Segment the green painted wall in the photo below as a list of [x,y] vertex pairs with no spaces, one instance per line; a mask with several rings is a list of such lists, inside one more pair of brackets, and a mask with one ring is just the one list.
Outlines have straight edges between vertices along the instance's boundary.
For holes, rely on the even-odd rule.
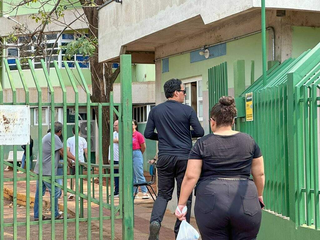
[[269,212],[263,211],[262,223],[259,234],[256,240],[311,240],[320,239],[320,232],[310,228],[305,227],[301,227],[295,228],[295,224],[292,221],[284,219]]
[[305,51],[309,49],[311,49],[320,42],[320,28],[310,27],[292,27],[292,57],[296,58],[300,55]]
[[208,69],[221,63],[227,61],[228,65],[228,84],[229,88],[233,88],[234,84],[233,79],[233,63],[239,60],[245,60],[246,72],[246,86],[250,85],[250,74],[251,60],[255,60],[255,77],[260,76],[262,72],[261,67],[261,34],[258,34],[227,43],[226,49],[227,53],[225,56],[210,59],[194,63],[190,63],[190,54],[188,53],[176,56],[170,57],[169,60],[169,72],[165,73],[162,73],[161,78],[162,84],[169,79],[174,78],[184,79],[197,76],[201,76],[204,81],[202,85],[203,86],[203,90],[207,90],[208,73]]
[[[155,81],[155,64],[133,64],[132,67],[132,82],[140,82]],[[115,82],[116,83],[120,83],[120,75],[119,75]]]
[[[148,160],[150,160],[154,158],[156,153],[156,141],[151,140],[147,139],[146,140],[146,150],[144,154],[143,153],[144,161],[144,171],[149,171],[149,167]],[[146,123],[138,123],[138,131],[143,134],[144,134],[145,129],[146,125]]]
[[153,64],[138,64],[134,67],[135,69],[135,74],[136,82],[154,81],[155,81],[155,65]]
[[[18,8],[14,7],[23,1],[19,0],[1,0],[1,2],[3,1],[3,10],[4,14],[12,16],[30,14],[37,13],[39,9],[43,2],[47,2],[47,0],[39,0],[36,2],[25,5]],[[52,9],[54,5],[57,1],[56,0],[52,0],[51,2],[50,0],[50,4],[46,4],[43,6],[46,11],[48,11]],[[73,9],[74,7],[70,5],[69,1],[65,0],[61,0],[61,5],[66,5],[68,9]],[[74,1],[74,6],[78,7],[82,7],[79,1]]]

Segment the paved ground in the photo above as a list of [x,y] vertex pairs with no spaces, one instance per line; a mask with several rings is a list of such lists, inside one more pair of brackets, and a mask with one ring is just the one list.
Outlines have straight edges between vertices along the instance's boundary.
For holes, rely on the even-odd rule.
[[[12,202],[8,200],[4,200],[4,219],[5,223],[11,223],[12,221],[13,213]],[[83,240],[87,239],[87,223],[83,222],[80,222],[78,232],[79,230],[80,239]],[[18,222],[25,221],[26,217],[26,208],[23,206],[19,206],[17,210],[17,218]],[[42,229],[43,231],[43,239],[47,239],[47,240],[51,239],[51,224],[44,224]],[[58,239],[63,239],[63,224],[55,224],[55,239],[60,240]],[[26,240],[26,226],[18,226],[17,237],[18,240]],[[75,223],[68,223],[68,239],[72,240],[75,239]],[[4,234],[4,240],[12,240],[14,236],[13,233],[13,227],[6,227]],[[31,225],[30,229],[30,233],[31,239],[38,239],[38,225]],[[92,229],[91,233],[92,239],[99,239],[99,229],[96,225],[92,224]],[[106,232],[104,235],[104,239],[110,239],[110,235]]]
[[[134,240],[144,240],[148,238],[149,226],[149,221],[153,205],[153,200],[151,199],[146,200],[138,197],[142,195],[139,194],[135,200],[134,211],[135,222],[134,231]],[[17,209],[17,216],[19,222],[26,222],[26,209],[23,205],[25,205],[26,187],[26,182],[24,180],[17,182],[18,204],[22,204]],[[160,239],[174,239],[173,227],[176,219],[174,215],[167,210],[160,233]],[[75,223],[68,222],[68,239],[75,239],[75,231],[79,231],[80,239],[87,239],[87,222],[79,222],[79,229],[75,229]],[[13,222],[13,214],[12,201],[5,200],[4,207],[5,222]],[[104,239],[111,239],[111,220],[104,220],[103,225],[103,231]],[[116,239],[122,239],[122,220],[120,219],[115,220],[115,233]],[[92,221],[92,228],[91,235],[93,240],[99,239],[99,221]],[[74,218],[75,216],[76,200],[71,201],[67,201],[69,218]],[[51,239],[51,224],[43,224],[43,239]],[[5,196],[10,197],[13,193],[13,186],[12,182],[5,182],[4,186],[5,190]],[[36,188],[36,181],[30,181],[30,201],[32,207]],[[63,239],[63,223],[56,223],[56,239]],[[46,193],[44,197],[44,213],[48,216],[50,216],[49,207],[49,193]],[[25,239],[26,226],[18,226],[18,239]],[[99,216],[99,206],[95,204],[91,204],[91,214],[94,218]],[[38,233],[38,225],[31,225],[31,233],[32,239],[37,239]],[[5,239],[13,239],[13,228],[5,227]],[[95,191],[95,196],[98,200],[99,192],[99,185],[95,183],[94,185]],[[103,197],[105,203],[107,200],[106,188],[104,185],[103,190]],[[87,204],[84,200],[84,217],[87,217]],[[12,177],[12,171],[4,173],[6,178]],[[110,215],[110,211],[106,209],[103,210],[103,215],[106,216]],[[119,206],[119,199],[115,197],[114,205]],[[63,199],[60,199],[59,202],[61,211],[63,208]],[[30,212],[30,219],[33,220],[33,210],[31,207]],[[87,192],[86,187],[87,183],[84,181],[84,193]],[[19,174],[18,177],[25,177],[25,174]],[[194,218],[191,225],[196,226]]]

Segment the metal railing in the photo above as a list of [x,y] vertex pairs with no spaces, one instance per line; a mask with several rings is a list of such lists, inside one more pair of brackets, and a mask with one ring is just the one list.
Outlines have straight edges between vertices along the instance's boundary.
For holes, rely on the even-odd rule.
[[319,230],[319,162],[320,158],[318,152],[319,146],[319,115],[320,111],[319,107],[320,93],[319,89],[320,77],[320,43],[315,48],[304,53],[296,59],[288,59],[279,66],[275,66],[267,75],[267,83],[264,87],[261,77],[240,95],[244,98],[246,93],[253,92],[253,99],[254,118],[253,122],[240,121],[240,130],[249,133],[258,143],[262,151],[265,161],[265,169],[266,183],[264,195],[266,205],[266,209],[288,218],[295,222],[296,226],[306,225]]
[[[79,224],[83,222],[87,223],[87,239],[92,239],[92,221],[99,221],[99,239],[103,239],[104,229],[104,220],[111,220],[109,232],[112,240],[115,238],[115,219],[122,219],[122,239],[133,239],[133,195],[131,187],[124,187],[124,183],[132,187],[132,134],[131,59],[131,55],[122,55],[120,59],[121,69],[120,77],[121,81],[121,103],[114,103],[112,92],[109,103],[93,103],[90,99],[90,91],[78,63],[75,63],[77,70],[71,71],[65,62],[67,80],[62,74],[56,61],[53,69],[59,81],[59,86],[62,92],[62,102],[57,102],[53,85],[44,62],[42,61],[43,72],[44,78],[40,79],[29,59],[29,66],[38,96],[38,102],[30,102],[30,91],[19,61],[17,59],[17,67],[20,79],[13,79],[8,63],[4,61],[6,71],[12,94],[12,102],[4,102],[5,92],[0,82],[0,105],[27,105],[39,108],[38,115],[37,138],[38,146],[38,160],[43,158],[42,152],[43,148],[41,139],[43,138],[42,119],[42,107],[48,107],[51,113],[50,128],[54,130],[55,114],[56,107],[63,108],[63,136],[67,137],[67,108],[75,108],[75,116],[79,116],[79,107],[86,107],[87,119],[91,120],[93,109],[95,110],[98,129],[98,140],[96,156],[99,164],[92,164],[91,159],[91,122],[87,120],[88,158],[85,164],[75,161],[75,175],[68,175],[66,163],[63,167],[63,176],[42,176],[43,166],[42,161],[38,161],[39,167],[39,175],[29,171],[31,162],[30,155],[30,145],[26,146],[26,171],[17,165],[17,146],[13,146],[13,163],[4,161],[4,146],[0,144],[0,239],[4,239],[5,228],[13,227],[13,239],[18,239],[18,226],[26,226],[25,239],[32,239],[30,227],[37,224],[39,239],[43,239],[43,226],[51,223],[51,240],[56,238],[56,226],[63,224],[63,239],[68,239],[68,224],[75,223],[75,240],[80,238]],[[33,221],[30,212],[31,197],[30,192],[30,183],[35,180],[48,182],[53,186],[62,188],[63,192],[62,200],[64,213],[68,212],[68,193],[75,193],[75,218],[69,218],[64,214],[62,219],[55,220],[54,207],[54,192],[52,188],[51,203],[51,220],[42,220],[43,208],[42,184],[39,184],[39,221]],[[114,165],[113,161],[108,165],[103,165],[102,149],[102,121],[107,121],[101,116],[104,108],[109,108],[109,119],[112,124],[114,120],[114,114],[119,120],[119,166]],[[12,222],[4,222],[4,186],[5,182],[12,182],[13,194],[13,211]],[[25,221],[17,221],[17,185],[20,181],[26,183],[26,216]],[[17,102],[17,90],[14,85],[21,80],[25,94],[25,102]],[[114,177],[119,177],[119,204],[115,204],[113,188],[114,188]],[[75,101],[69,102],[65,81],[70,81],[73,91]],[[79,159],[79,130],[76,126],[75,132],[76,159]],[[42,84],[44,80],[47,84],[49,101],[44,102]],[[82,85],[87,101],[80,103],[78,85]],[[55,145],[54,134],[51,134],[51,159],[55,158]],[[4,177],[4,166],[11,166],[13,171],[12,177]],[[111,126],[110,131],[110,158],[113,159],[113,131]],[[65,164],[67,160],[67,143],[65,138],[63,142],[63,157]],[[97,216],[92,213],[92,204],[99,205],[99,212]],[[68,178],[75,182],[75,191],[68,187]],[[19,170],[26,173],[26,177],[18,177],[17,172]],[[99,187],[95,190],[94,179],[99,179]],[[63,185],[56,183],[56,179],[63,179]],[[75,126],[79,125],[79,118],[75,117]],[[51,161],[51,168],[55,169],[55,161]],[[114,173],[115,168],[119,168],[119,174]],[[103,186],[104,178],[107,184]],[[83,190],[86,183],[86,191]],[[84,166],[87,170],[85,175]]]

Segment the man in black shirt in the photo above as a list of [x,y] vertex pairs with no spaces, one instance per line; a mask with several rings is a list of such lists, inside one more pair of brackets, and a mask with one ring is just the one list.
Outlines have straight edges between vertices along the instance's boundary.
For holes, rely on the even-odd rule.
[[[154,204],[150,222],[150,231],[149,240],[157,240],[162,220],[168,203],[171,199],[174,188],[174,178],[177,182],[177,195],[179,198],[181,185],[187,165],[188,156],[192,145],[192,137],[203,137],[204,131],[198,120],[196,113],[190,106],[182,104],[186,94],[185,87],[179,79],[171,79],[164,84],[164,90],[167,101],[154,107],[149,114],[148,120],[144,135],[147,139],[158,140],[158,147],[159,149],[157,165],[158,175],[158,196]],[[177,237],[179,227],[181,222],[177,219],[174,231]],[[189,210],[191,206],[191,195],[188,201]],[[188,210],[187,221],[190,222],[190,212]],[[190,125],[194,129],[190,131]],[[153,130],[157,129],[157,133]]]

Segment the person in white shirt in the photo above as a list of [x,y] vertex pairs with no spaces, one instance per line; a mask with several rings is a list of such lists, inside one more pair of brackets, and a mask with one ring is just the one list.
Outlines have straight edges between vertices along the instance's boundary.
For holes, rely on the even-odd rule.
[[[114,123],[113,128],[114,126],[113,139],[113,158],[114,164],[118,165],[119,163],[119,142],[118,125],[118,121],[117,119]],[[114,197],[118,197],[119,195],[119,177],[115,177],[114,180],[115,189],[114,190]],[[114,169],[114,173],[118,175],[119,171],[118,169]],[[110,151],[110,145],[109,148],[109,161],[111,160]]]
[[[79,131],[78,129],[79,134],[78,141],[79,146],[78,149],[79,153],[78,154],[78,161],[83,163],[85,162],[84,155],[84,153],[87,160],[88,158],[87,147],[87,143],[86,139],[80,136],[80,127],[78,127]],[[67,139],[67,150],[70,151],[76,158],[75,150],[76,152],[75,132],[75,128],[74,126],[72,130],[74,135],[74,136],[71,137]],[[75,173],[75,166],[74,166],[70,168],[70,171],[73,176]],[[69,200],[73,200],[74,199],[74,195],[72,194],[70,194],[68,198]]]

